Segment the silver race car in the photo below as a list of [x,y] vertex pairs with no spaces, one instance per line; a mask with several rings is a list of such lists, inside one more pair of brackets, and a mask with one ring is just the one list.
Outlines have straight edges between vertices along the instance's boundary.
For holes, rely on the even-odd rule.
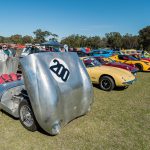
[[6,82],[0,85],[0,108],[15,117],[20,119],[21,124],[27,129],[31,131],[36,131],[38,127],[41,127],[43,130],[52,135],[55,135],[59,133],[61,128],[63,127],[72,120],[78,117],[86,114],[90,109],[93,99],[93,89],[87,72],[85,67],[78,57],[76,53],[60,53],[46,52],[44,53],[32,54],[28,56],[21,59],[20,62],[22,70],[23,77],[22,79],[10,82]]

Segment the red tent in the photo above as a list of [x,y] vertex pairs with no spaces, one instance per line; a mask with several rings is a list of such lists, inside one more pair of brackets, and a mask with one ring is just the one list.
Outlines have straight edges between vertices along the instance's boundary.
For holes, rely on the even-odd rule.
[[17,43],[16,48],[21,49],[25,48],[25,46],[20,44],[18,44]]
[[90,52],[90,48],[86,47],[88,48],[85,48],[86,52],[89,53]]

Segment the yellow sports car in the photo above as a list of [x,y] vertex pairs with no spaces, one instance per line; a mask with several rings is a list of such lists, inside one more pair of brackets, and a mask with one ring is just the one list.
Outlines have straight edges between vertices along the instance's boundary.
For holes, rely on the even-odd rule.
[[84,57],[80,59],[84,62],[84,63],[87,69],[87,73],[88,72],[91,79],[92,83],[97,84],[99,84],[99,86],[102,90],[109,91],[113,90],[116,86],[127,87],[135,81],[135,76],[130,72],[126,70],[118,68],[107,66],[100,65],[102,64],[94,58],[90,57]]
[[129,64],[134,64],[139,70],[140,71],[150,71],[150,62],[146,60],[139,60],[139,59],[129,55],[113,55],[115,56],[111,56],[110,58],[118,62]]

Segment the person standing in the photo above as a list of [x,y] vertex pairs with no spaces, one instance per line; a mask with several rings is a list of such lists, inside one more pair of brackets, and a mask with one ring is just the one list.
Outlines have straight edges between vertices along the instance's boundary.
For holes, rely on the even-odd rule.
[[10,57],[12,57],[12,52],[9,50],[7,45],[5,43],[2,47],[2,50],[0,50],[0,61],[5,61]]
[[145,54],[144,50],[142,50],[141,55],[141,57],[144,57],[144,52]]

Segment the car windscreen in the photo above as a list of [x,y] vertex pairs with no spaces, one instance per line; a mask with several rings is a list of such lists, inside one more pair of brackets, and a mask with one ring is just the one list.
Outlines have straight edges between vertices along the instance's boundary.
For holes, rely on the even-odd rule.
[[94,58],[86,58],[84,59],[83,60],[83,61],[86,67],[90,67],[101,66],[101,63],[97,60]]
[[104,61],[110,63],[114,63],[116,61],[111,59],[112,58],[108,58],[105,60],[104,58]]
[[23,51],[23,53],[25,53],[30,52],[31,48],[32,47],[27,47],[29,48],[25,48]]
[[139,60],[139,59],[132,56],[128,56],[129,60]]

